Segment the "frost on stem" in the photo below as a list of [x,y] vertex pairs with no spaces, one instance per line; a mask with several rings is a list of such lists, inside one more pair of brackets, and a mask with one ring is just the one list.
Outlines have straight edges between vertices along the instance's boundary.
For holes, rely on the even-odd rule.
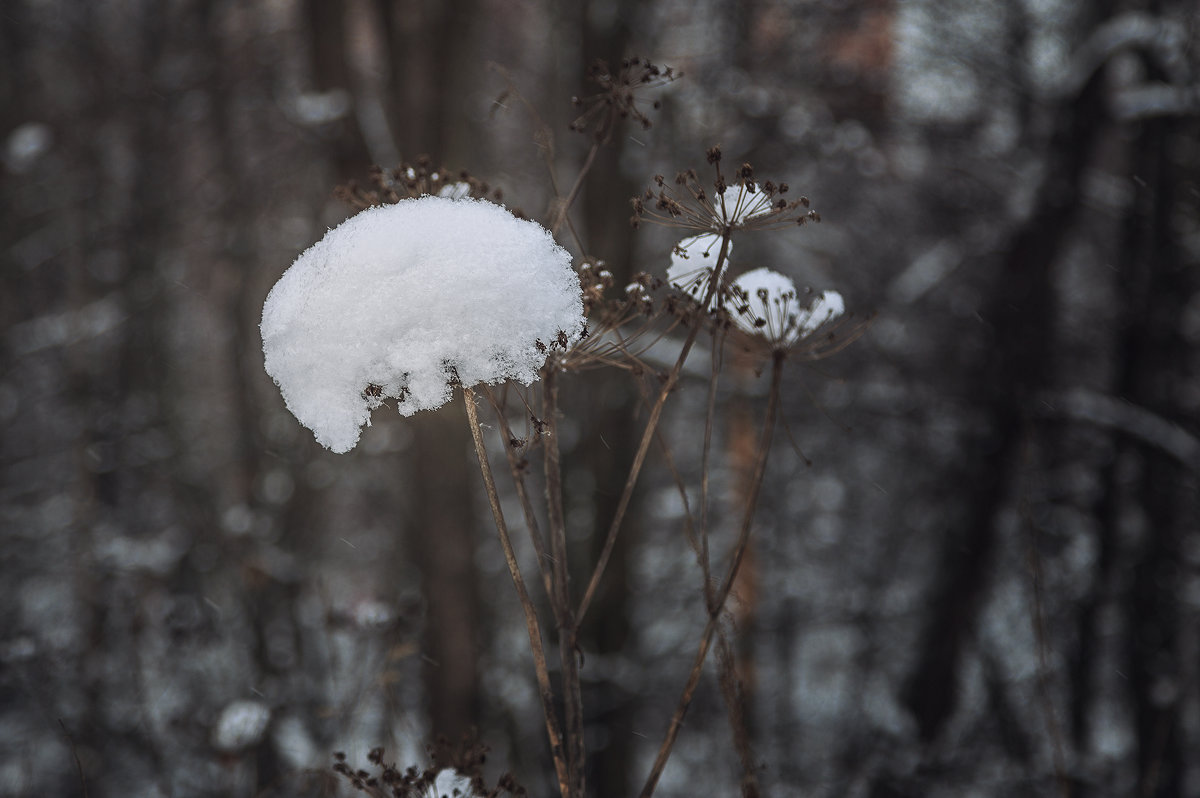
[[495,383],[512,379],[528,385],[535,380],[550,348],[570,345],[579,338],[584,322],[580,285],[568,253],[538,224],[516,218],[505,209],[486,201],[429,196],[365,210],[341,224],[300,256],[275,285],[265,302],[261,327],[267,373],[278,383],[289,410],[314,433],[316,441],[338,453],[354,447],[371,411],[393,397],[402,416],[439,407],[450,398],[453,384]]

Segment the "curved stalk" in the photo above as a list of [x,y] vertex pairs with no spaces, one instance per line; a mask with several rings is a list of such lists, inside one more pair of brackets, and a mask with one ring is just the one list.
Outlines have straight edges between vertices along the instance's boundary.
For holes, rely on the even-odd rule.
[[544,649],[544,645],[535,609],[525,586],[501,509],[492,471],[488,459],[475,404],[475,394],[469,387],[463,386],[463,396],[471,432],[485,488],[504,555],[525,616],[527,631],[535,664],[535,668],[544,717],[561,794],[565,798],[576,798],[571,789],[560,726],[554,707],[554,699]]
[[729,568],[708,614],[708,620],[688,678],[655,761],[639,798],[651,798],[670,754],[699,682],[705,661],[725,603],[732,588],[746,551],[756,505],[763,480],[778,409],[782,376],[783,352],[774,355],[771,383],[767,409],[754,470],[741,526]]
[[[691,329],[682,347],[676,362],[663,385],[653,407],[629,473],[602,550],[576,615],[575,632],[589,608],[611,555],[621,526],[646,457],[655,435],[667,397],[673,389],[702,326],[698,322]],[[731,231],[727,230],[723,235],[719,255],[710,280],[710,285],[701,304],[701,308],[707,308],[718,290],[722,272],[727,260]]]
[[553,584],[552,600],[558,620],[558,639],[566,728],[568,776],[573,795],[583,796],[583,774],[585,755],[582,702],[579,667],[574,648],[574,622],[570,607],[568,561],[561,480],[561,467],[557,433],[558,399],[557,364],[552,358],[543,371],[543,416],[550,429],[550,434],[543,437],[545,481],[551,548]]

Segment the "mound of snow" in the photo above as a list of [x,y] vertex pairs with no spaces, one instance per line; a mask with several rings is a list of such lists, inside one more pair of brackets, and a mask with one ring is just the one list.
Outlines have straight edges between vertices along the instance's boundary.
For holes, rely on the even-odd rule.
[[455,380],[466,386],[515,380],[527,385],[536,380],[549,346],[574,343],[584,325],[580,285],[569,256],[538,223],[514,218],[506,209],[486,201],[429,196],[365,210],[328,232],[322,240],[304,252],[276,283],[264,305],[261,327],[266,371],[278,383],[287,407],[321,444],[336,452],[347,452],[357,443],[362,426],[385,398],[395,398],[402,415],[439,407],[449,400]]

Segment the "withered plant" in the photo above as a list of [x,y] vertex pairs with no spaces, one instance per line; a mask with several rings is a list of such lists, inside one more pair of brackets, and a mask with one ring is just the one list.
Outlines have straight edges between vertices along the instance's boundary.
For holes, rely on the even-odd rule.
[[[709,652],[716,646],[719,678],[743,775],[742,795],[757,796],[757,764],[745,728],[740,681],[728,636],[726,608],[747,551],[781,408],[784,370],[788,363],[824,358],[841,350],[864,332],[866,322],[845,314],[840,295],[798,292],[787,277],[762,269],[734,275],[730,255],[735,237],[820,222],[807,197],[793,195],[786,183],[759,179],[748,162],[726,170],[720,147],[708,149],[702,170],[688,168],[670,179],[658,175],[632,203],[631,231],[648,222],[682,232],[666,275],[640,273],[623,290],[570,223],[570,211],[601,147],[609,143],[620,125],[631,121],[648,129],[652,122],[640,94],[675,80],[676,72],[633,57],[613,70],[599,63],[588,73],[597,93],[574,101],[581,111],[570,127],[591,137],[591,146],[570,188],[559,190],[552,146],[543,146],[555,200],[543,224],[555,235],[565,226],[578,253],[577,267],[587,324],[581,335],[536,342],[546,360],[533,387],[458,384],[495,528],[524,617],[549,747],[561,798],[582,798],[588,794],[579,633],[608,566],[651,449],[657,448],[683,499],[685,535],[699,568],[705,626],[640,797],[649,798],[654,792],[695,695]],[[645,408],[644,425],[604,542],[580,591],[574,589],[563,495],[563,466],[557,430],[567,409],[560,404],[560,384],[583,371],[602,368],[634,380]],[[734,539],[715,544],[712,538],[710,505],[714,431],[720,425],[716,396],[728,352],[749,360],[769,383]],[[698,493],[691,493],[659,428],[665,407],[678,387],[686,363],[701,335],[707,339],[710,356]],[[464,172],[448,171],[423,158],[372,173],[368,186],[345,186],[337,193],[355,207],[362,208],[428,195],[501,199],[500,191]],[[488,448],[481,412],[494,416],[513,493],[521,506],[523,525],[536,554],[537,581],[545,595],[550,617],[541,617],[519,562]],[[382,752],[371,756],[381,775],[352,770],[341,758],[334,767],[360,789],[399,796],[418,795],[431,788],[437,770],[403,772],[382,764]],[[531,485],[532,461],[540,457],[541,495]],[[552,680],[551,647],[555,648],[560,680]],[[522,98],[536,127],[545,124]],[[543,130],[534,137],[544,145],[550,138]],[[506,95],[521,94],[510,79]],[[727,552],[723,562],[713,556],[717,547]],[[661,357],[664,348],[672,348],[674,359]]]

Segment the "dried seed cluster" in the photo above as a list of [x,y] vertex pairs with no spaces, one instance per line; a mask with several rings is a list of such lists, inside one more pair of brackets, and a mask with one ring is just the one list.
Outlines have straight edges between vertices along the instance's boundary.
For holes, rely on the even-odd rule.
[[636,229],[645,221],[669,227],[721,235],[733,230],[765,230],[792,224],[802,225],[820,221],[820,215],[812,209],[807,197],[788,199],[789,185],[768,180],[757,182],[752,164],[743,163],[732,176],[727,176],[721,167],[722,155],[719,146],[713,146],[706,154],[708,163],[715,170],[712,184],[704,184],[694,168],[681,172],[671,182],[661,175],[654,176],[653,185],[631,201],[634,212],[630,222]]
[[[371,167],[367,187],[352,181],[335,189],[335,196],[358,210],[379,205],[394,204],[404,199],[412,199],[424,196],[440,196],[455,199],[469,197],[502,203],[503,191],[475,177],[465,170],[454,171],[435,166],[429,155],[420,155],[414,163],[406,162],[388,170],[378,165]],[[521,212],[513,212],[520,218],[525,218]]]
[[[583,110],[569,127],[576,132],[590,132],[596,140],[607,140],[620,122],[631,119],[647,129],[652,126],[651,120],[638,106],[638,92],[665,85],[681,76],[672,67],[660,67],[641,57],[635,56],[621,61],[619,69],[613,71],[605,60],[596,60],[588,69],[587,80],[599,87],[599,92],[585,97],[572,97],[572,103]],[[659,99],[650,103],[655,110],[662,106]]]
[[[343,751],[335,752],[332,769],[357,790],[379,798],[496,798],[503,795],[523,798],[528,794],[511,773],[505,773],[492,788],[487,787],[482,775],[483,766],[486,761],[487,747],[467,736],[455,746],[442,736],[426,750],[432,764],[424,770],[413,765],[402,771],[393,764],[385,763],[384,748],[376,747],[368,753],[371,770],[351,768]],[[448,770],[455,771],[470,783],[467,792],[455,788],[453,796],[439,796],[436,787],[439,775]]]

